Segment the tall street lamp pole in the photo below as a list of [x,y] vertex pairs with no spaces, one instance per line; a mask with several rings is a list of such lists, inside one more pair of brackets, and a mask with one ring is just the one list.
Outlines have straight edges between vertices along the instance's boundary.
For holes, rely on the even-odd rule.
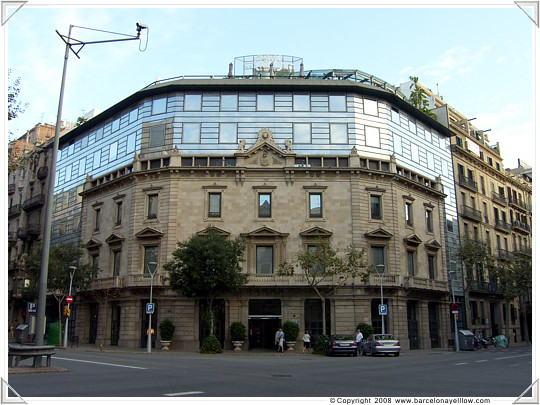
[[[385,265],[383,264],[380,264],[376,265],[376,271],[380,278],[381,292],[381,307],[382,309],[383,301],[383,277],[385,273]],[[385,321],[385,315],[381,313],[382,329],[382,334],[385,334],[385,324],[384,319]]]
[[[155,274],[157,271],[157,263],[155,262],[150,262],[147,264],[147,268],[151,278],[150,293],[150,304],[152,304],[153,283],[153,279]],[[147,333],[148,338],[147,339],[147,353],[151,353],[152,339],[152,315],[153,309],[149,314],[149,323]],[[153,267],[153,272],[152,270]]]
[[[72,283],[74,274],[76,270],[76,266],[70,266],[69,269],[71,270],[70,273],[70,281],[68,297],[72,295]],[[63,348],[67,348],[68,329],[69,317],[68,315],[66,318],[65,325],[64,337]],[[68,313],[70,309],[70,304],[68,301]]]
[[[458,314],[454,313],[454,328],[455,334],[454,332],[455,339],[454,337],[455,350],[459,352],[460,351],[459,338],[459,334],[457,322],[457,315]],[[450,271],[449,274],[451,276],[450,281],[450,286],[452,291],[453,303],[454,305],[456,302],[455,298],[454,281],[454,276],[456,273],[456,271]]]
[[[38,289],[38,298],[35,345],[43,345],[45,329],[45,313],[47,290],[48,268],[52,223],[52,216],[56,167],[56,159],[58,151],[64,92],[68,58],[70,49],[79,59],[79,53],[86,44],[138,40],[142,29],[148,29],[148,27],[137,23],[137,35],[122,39],[107,40],[87,42],[77,40],[71,37],[72,28],[77,26],[70,25],[68,36],[62,35],[56,31],[61,38],[66,44],[64,61],[59,100],[57,117],[53,145],[46,203],[44,225],[44,229],[42,243],[42,255],[39,284]],[[38,365],[41,365],[41,356],[38,359]],[[79,47],[77,51],[73,50],[73,46]]]

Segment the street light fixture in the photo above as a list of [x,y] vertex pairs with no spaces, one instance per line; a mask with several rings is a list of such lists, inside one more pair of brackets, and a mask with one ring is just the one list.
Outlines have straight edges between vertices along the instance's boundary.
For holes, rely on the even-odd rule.
[[[376,273],[378,274],[380,278],[381,290],[381,309],[384,304],[383,303],[383,277],[385,273],[386,269],[384,264],[377,264],[375,268]],[[382,334],[385,334],[385,329],[384,314],[381,314],[382,328]]]
[[[48,268],[52,223],[52,216],[56,166],[56,159],[58,152],[62,114],[62,110],[68,58],[70,49],[79,59],[79,54],[84,46],[88,44],[123,41],[136,40],[140,40],[141,29],[148,29],[148,27],[137,23],[137,36],[128,36],[128,38],[88,42],[81,41],[71,37],[72,28],[77,26],[70,25],[68,36],[62,35],[56,31],[66,45],[58,108],[57,118],[53,142],[53,146],[48,186],[47,197],[45,204],[45,210],[44,229],[42,243],[42,255],[38,293],[37,319],[36,326],[36,336],[35,341],[36,345],[43,345],[45,329],[45,311],[47,291]],[[38,357],[37,365],[41,365],[41,357]],[[72,47],[79,47],[77,51]]]
[[[76,270],[76,266],[69,266],[70,272],[70,281],[68,297],[72,295],[72,283],[74,274]],[[67,348],[68,329],[69,317],[68,315],[66,318],[65,325],[64,337],[63,348]],[[68,309],[68,312],[70,312],[70,305],[69,301],[67,305]]]
[[[157,263],[155,262],[148,262],[147,264],[147,268],[151,278],[150,295],[150,304],[152,304],[153,283],[153,279],[155,274],[157,271]],[[147,353],[151,353],[152,339],[152,314],[153,310],[149,314],[149,323],[147,333],[148,338],[147,339]]]
[[[457,315],[458,314],[454,313],[454,337],[455,351],[460,351],[459,340],[459,334],[457,322]],[[455,271],[449,271],[450,279],[450,287],[452,292],[453,304],[457,303],[456,302],[455,298],[454,283],[454,275],[458,273]]]

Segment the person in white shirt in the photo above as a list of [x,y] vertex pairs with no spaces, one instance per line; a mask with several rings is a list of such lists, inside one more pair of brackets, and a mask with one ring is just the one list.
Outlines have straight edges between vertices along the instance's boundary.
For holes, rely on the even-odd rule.
[[308,330],[306,330],[304,335],[303,338],[303,353],[304,355],[306,348],[308,351],[308,355],[311,351],[311,337]]
[[360,354],[361,351],[363,338],[363,335],[359,328],[357,331],[356,337],[357,349],[357,350]]

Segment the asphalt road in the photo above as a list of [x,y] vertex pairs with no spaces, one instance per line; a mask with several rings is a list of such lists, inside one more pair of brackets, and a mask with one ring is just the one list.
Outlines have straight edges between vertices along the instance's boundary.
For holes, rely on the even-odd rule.
[[491,349],[469,352],[424,351],[404,353],[399,357],[390,356],[328,357],[316,355],[295,355],[271,353],[246,353],[238,355],[233,352],[217,355],[209,355],[174,353],[119,353],[76,350],[58,351],[52,362],[52,366],[68,369],[66,373],[10,374],[7,380],[9,384],[23,399],[34,397],[292,397],[504,397],[518,398],[532,382],[532,351],[530,346],[504,349]]

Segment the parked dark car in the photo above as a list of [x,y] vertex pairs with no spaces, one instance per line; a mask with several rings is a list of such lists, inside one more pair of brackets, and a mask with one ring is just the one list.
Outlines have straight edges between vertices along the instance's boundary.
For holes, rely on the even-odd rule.
[[329,340],[328,345],[327,351],[327,355],[332,356],[335,354],[346,354],[354,356],[358,356],[356,339],[354,335],[332,335]]
[[362,350],[362,355],[366,356],[367,352],[373,356],[377,354],[386,354],[384,355],[394,354],[395,357],[399,356],[401,348],[399,340],[395,339],[392,334],[373,334],[363,341]]

